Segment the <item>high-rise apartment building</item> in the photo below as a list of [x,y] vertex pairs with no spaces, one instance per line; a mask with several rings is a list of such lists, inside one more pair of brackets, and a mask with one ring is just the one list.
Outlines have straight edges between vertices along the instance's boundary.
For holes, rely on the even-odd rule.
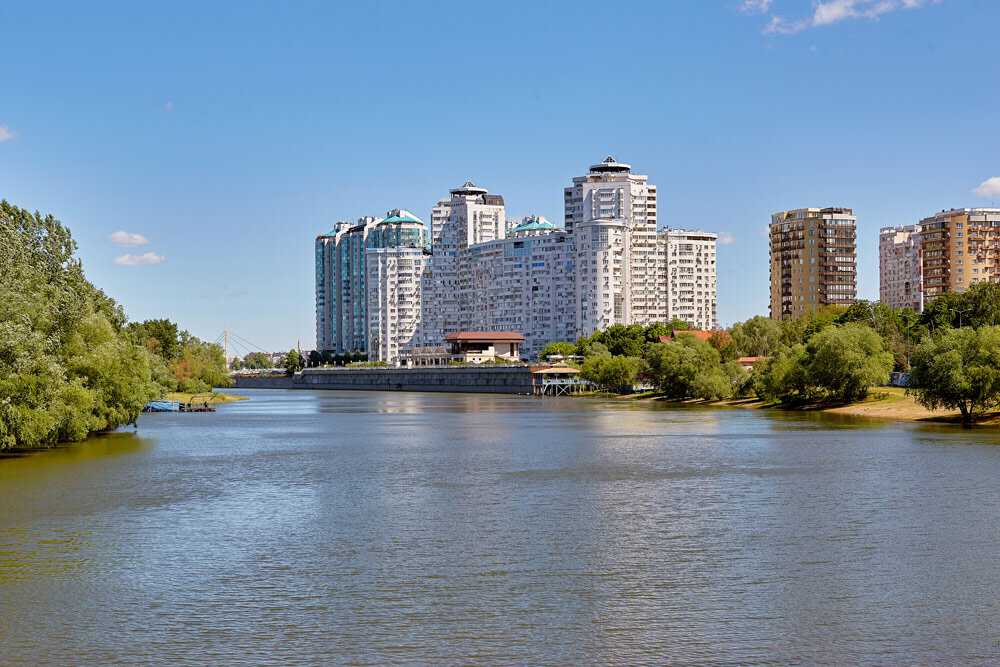
[[540,349],[552,340],[574,340],[576,336],[575,303],[575,251],[565,231],[557,228],[541,216],[528,216],[518,225],[508,230],[506,238],[470,246],[463,270],[474,287],[470,289],[467,329],[489,331],[514,331],[526,337],[521,350],[529,354]]
[[[582,295],[579,304],[579,323],[584,332],[589,333],[606,323],[642,324],[664,319],[665,313],[664,304],[658,291],[657,253],[657,187],[648,183],[648,176],[632,174],[630,165],[618,162],[609,155],[601,163],[592,165],[586,175],[573,178],[573,185],[564,189],[564,218],[566,230],[576,236],[578,253],[612,253],[610,257],[617,268],[608,275],[608,289],[601,288],[600,293]],[[604,273],[604,264],[594,265],[599,257],[589,255],[578,258],[578,270],[587,274],[579,285],[593,285],[597,273]],[[619,240],[621,247],[605,247],[605,238]]]
[[390,211],[387,218],[362,218],[356,226],[340,222],[334,231],[316,240],[317,348],[338,351],[365,350],[370,357],[392,361],[412,349],[442,345],[447,335],[459,331],[514,331],[526,337],[520,351],[531,356],[551,341],[570,341],[617,324],[641,324],[678,318],[704,329],[716,328],[716,234],[670,230],[656,234],[656,187],[609,156],[565,190],[566,227],[560,230],[540,216],[530,216],[516,223],[505,219],[504,199],[468,181],[432,208],[429,248],[421,221],[404,211]]
[[460,268],[465,259],[465,253],[470,245],[504,238],[506,227],[504,201],[502,196],[489,194],[487,190],[468,181],[460,187],[450,191],[450,197],[442,199],[432,208],[431,227],[433,255],[424,273],[423,297],[425,302],[421,338],[426,345],[439,345],[447,334],[464,329],[463,320],[469,309],[467,276]]
[[880,302],[897,309],[910,308],[918,312],[922,310],[920,239],[921,226],[917,224],[884,228],[880,229],[879,250]]
[[680,319],[702,330],[715,330],[717,326],[716,286],[717,282],[716,258],[717,234],[703,231],[689,231],[678,229],[664,229],[657,236],[661,275],[659,283],[663,301],[666,305],[665,320]]
[[961,208],[945,210],[920,221],[920,245],[925,305],[945,292],[961,292],[971,285],[992,280],[1000,280],[1000,208]]
[[[361,217],[355,226],[340,221],[329,234],[316,237],[316,252],[317,349],[328,350],[339,353],[370,349],[371,340],[369,308],[373,302],[369,287],[369,252],[374,249],[392,250],[397,249],[415,250],[419,254],[430,254],[430,234],[421,221],[406,210],[391,210],[385,219],[369,216]],[[395,256],[390,252],[376,255],[378,262],[388,261]],[[374,274],[384,281],[387,274],[384,269]],[[381,282],[376,287],[383,290],[388,288],[386,282]],[[387,318],[379,317],[378,322],[385,322]],[[398,263],[393,259],[393,267]]]
[[857,282],[856,255],[856,219],[851,209],[838,207],[797,209],[773,214],[770,225],[770,286],[771,290],[770,311],[772,319],[779,320],[788,317],[797,317],[825,305],[852,305],[856,299]]

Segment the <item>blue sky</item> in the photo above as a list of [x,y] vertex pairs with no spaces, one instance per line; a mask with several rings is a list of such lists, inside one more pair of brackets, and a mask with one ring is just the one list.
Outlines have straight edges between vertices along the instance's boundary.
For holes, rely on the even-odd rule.
[[536,213],[561,222],[562,187],[609,153],[659,185],[659,224],[724,232],[729,243],[719,247],[719,318],[724,324],[767,312],[768,268],[765,228],[773,211],[808,206],[849,205],[859,217],[860,296],[877,299],[877,233],[880,226],[911,223],[942,208],[1000,203],[1000,181],[973,191],[1000,174],[1000,53],[995,49],[1000,3],[987,0],[748,0],[679,2],[390,3],[82,3],[6,2],[0,12],[5,30],[0,45],[0,196],[24,207],[53,213],[73,230],[89,277],[121,303],[132,320],[167,316],[202,338],[214,339],[224,326],[272,350],[314,346],[313,239],[338,221],[405,207],[428,221],[432,204],[468,178],[505,197],[510,217]]

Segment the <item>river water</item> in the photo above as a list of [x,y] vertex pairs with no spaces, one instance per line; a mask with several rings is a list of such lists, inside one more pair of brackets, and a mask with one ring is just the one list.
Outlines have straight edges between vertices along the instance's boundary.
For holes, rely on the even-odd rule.
[[1000,436],[996,432],[855,421],[835,417],[734,409],[671,408],[609,401],[484,395],[251,390],[252,401],[224,405],[214,414],[143,414],[138,428],[52,451],[0,459],[0,663],[299,663],[566,663],[688,664],[997,662],[1000,658]]

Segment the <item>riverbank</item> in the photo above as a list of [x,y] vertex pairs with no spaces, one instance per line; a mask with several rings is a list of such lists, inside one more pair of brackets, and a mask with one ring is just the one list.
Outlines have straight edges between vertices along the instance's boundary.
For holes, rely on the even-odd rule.
[[[906,390],[898,387],[883,387],[874,390],[862,401],[846,405],[833,405],[826,403],[816,403],[792,407],[759,400],[755,398],[745,399],[733,399],[722,401],[675,401],[652,392],[627,396],[616,396],[621,400],[653,401],[725,406],[752,409],[768,409],[798,412],[821,412],[846,416],[905,422],[961,423],[959,411],[941,410],[930,410],[918,404],[914,397],[906,394]],[[1000,413],[989,413],[976,420],[977,425],[1000,426]]]
[[206,393],[196,394],[177,392],[168,392],[165,396],[165,400],[171,400],[185,403],[192,402],[192,398],[197,403],[222,403],[249,400],[247,397],[221,393],[217,392],[213,392],[210,396]]

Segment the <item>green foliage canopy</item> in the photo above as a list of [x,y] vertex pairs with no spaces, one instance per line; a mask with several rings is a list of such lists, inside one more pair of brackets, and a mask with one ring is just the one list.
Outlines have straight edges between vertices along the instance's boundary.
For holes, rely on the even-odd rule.
[[981,328],[947,329],[922,343],[913,354],[913,365],[909,386],[921,404],[931,409],[942,407],[959,410],[964,423],[969,424],[977,414],[1000,405],[1000,326],[986,326]]
[[120,306],[85,279],[80,262],[74,256],[76,245],[67,229],[51,215],[34,214],[3,201],[0,205],[0,450],[15,447],[34,447],[84,439],[91,433],[135,422],[144,404],[162,390],[154,381],[150,355],[124,330],[125,318]]

